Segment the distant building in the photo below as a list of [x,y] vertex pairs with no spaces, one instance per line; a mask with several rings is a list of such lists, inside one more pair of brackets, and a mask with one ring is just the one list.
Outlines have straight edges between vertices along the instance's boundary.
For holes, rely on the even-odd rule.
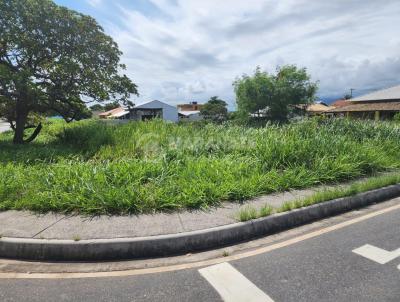
[[177,108],[166,103],[156,100],[141,103],[130,108],[119,107],[106,112],[101,113],[98,115],[100,119],[108,119],[131,120],[138,120],[142,121],[157,118],[159,118],[167,121],[178,122],[178,112]]
[[203,106],[203,104],[199,104],[196,102],[189,102],[191,103],[183,104],[178,104],[177,106],[178,110],[179,120],[184,121],[197,121],[202,119],[202,117],[200,113],[200,111]]
[[129,119],[134,120],[142,120],[142,121],[151,119],[158,118],[162,119],[166,121],[178,122],[178,112],[177,108],[166,103],[156,100],[150,101],[139,104],[129,109]]
[[347,99],[339,99],[335,101],[330,104],[332,106],[336,108],[341,107],[347,106],[348,105],[352,103]]
[[198,104],[198,103],[194,101],[189,103],[183,104],[179,104],[177,105],[178,111],[200,111],[203,105],[204,104]]
[[306,111],[307,115],[312,116],[320,115],[324,113],[329,110],[333,109],[334,107],[328,105],[322,102],[318,103],[310,104],[306,107]]
[[348,104],[344,106],[338,107],[326,112],[338,116],[344,116],[358,118],[373,119],[377,120],[384,119],[391,119],[396,113],[400,112],[400,85],[377,91],[348,100]]
[[203,119],[202,114],[201,116],[200,111],[180,111],[178,112],[179,118],[179,120],[184,121],[198,121]]
[[120,107],[104,112],[100,113],[99,112],[98,117],[101,119],[125,119],[129,118],[129,112],[126,108]]
[[307,104],[301,104],[293,106],[297,109],[297,113],[310,116],[314,116],[321,115],[327,111],[335,108],[331,106],[329,106],[323,102],[315,102],[317,103]]

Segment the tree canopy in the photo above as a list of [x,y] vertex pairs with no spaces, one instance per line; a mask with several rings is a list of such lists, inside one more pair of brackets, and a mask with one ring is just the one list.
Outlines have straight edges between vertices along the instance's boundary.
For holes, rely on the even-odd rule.
[[214,122],[221,122],[226,120],[228,111],[227,110],[227,103],[224,101],[218,98],[218,96],[212,96],[209,101],[203,105],[200,111],[205,120],[213,121]]
[[57,5],[49,0],[0,0],[0,117],[7,119],[14,131],[14,143],[28,142],[34,139],[41,129],[41,124],[33,125],[37,128],[29,138],[24,139],[24,130],[32,125],[32,116],[36,114],[46,114],[54,112],[61,116],[67,121],[80,118],[87,110],[86,103],[108,101],[127,102],[131,94],[138,94],[136,85],[125,75],[120,73],[126,68],[120,61],[121,53],[113,39],[107,35],[95,20],[91,17]]
[[305,68],[298,68],[293,65],[278,67],[275,74],[270,74],[257,67],[252,76],[245,75],[236,79],[233,85],[236,96],[236,100],[239,112],[248,117],[250,114],[263,116],[273,120],[282,121],[287,119],[290,109],[290,105],[303,104],[307,104],[313,102],[315,98],[315,94],[317,90],[317,83],[312,82]]

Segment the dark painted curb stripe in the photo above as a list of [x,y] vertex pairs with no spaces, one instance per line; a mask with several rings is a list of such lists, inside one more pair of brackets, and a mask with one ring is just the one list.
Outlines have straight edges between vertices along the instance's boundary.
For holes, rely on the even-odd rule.
[[230,245],[288,229],[348,211],[400,196],[400,183],[387,187],[370,191],[353,196],[328,201],[306,207],[253,220],[202,230],[176,234],[145,237],[109,239],[99,239],[75,241],[71,240],[50,240],[42,239],[0,238],[0,257],[16,259],[59,261],[83,261],[116,260],[169,256],[210,249]]

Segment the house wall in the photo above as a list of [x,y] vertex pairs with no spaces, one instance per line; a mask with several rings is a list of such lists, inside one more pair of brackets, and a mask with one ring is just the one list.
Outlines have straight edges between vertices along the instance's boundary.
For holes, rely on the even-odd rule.
[[195,103],[197,104],[181,104],[177,105],[178,109],[181,111],[195,111],[200,110],[203,106],[203,104],[199,104]]
[[180,119],[182,121],[198,121],[203,119],[202,115],[199,113],[195,113],[197,114],[192,114],[188,116],[181,116]]
[[178,117],[178,110],[177,108],[162,102],[158,101],[154,101],[139,105],[134,108],[145,108],[158,109],[162,109],[162,116],[163,120],[175,122],[178,122],[179,118]]

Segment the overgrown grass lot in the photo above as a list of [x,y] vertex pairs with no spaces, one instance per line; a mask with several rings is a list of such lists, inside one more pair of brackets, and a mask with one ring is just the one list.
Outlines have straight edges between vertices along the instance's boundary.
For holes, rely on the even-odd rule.
[[160,121],[134,122],[122,125],[111,125],[92,120],[66,124],[60,121],[48,121],[36,142],[28,145],[16,146],[11,143],[11,133],[0,134],[0,210],[17,209],[27,209],[39,212],[53,211],[92,214],[110,214],[139,213],[188,208],[204,208],[216,205],[223,201],[239,201],[267,193],[348,180],[400,167],[400,129],[395,124],[348,120],[337,120],[327,121],[307,120],[280,126],[268,125],[262,129],[231,125],[193,124],[174,125]]

